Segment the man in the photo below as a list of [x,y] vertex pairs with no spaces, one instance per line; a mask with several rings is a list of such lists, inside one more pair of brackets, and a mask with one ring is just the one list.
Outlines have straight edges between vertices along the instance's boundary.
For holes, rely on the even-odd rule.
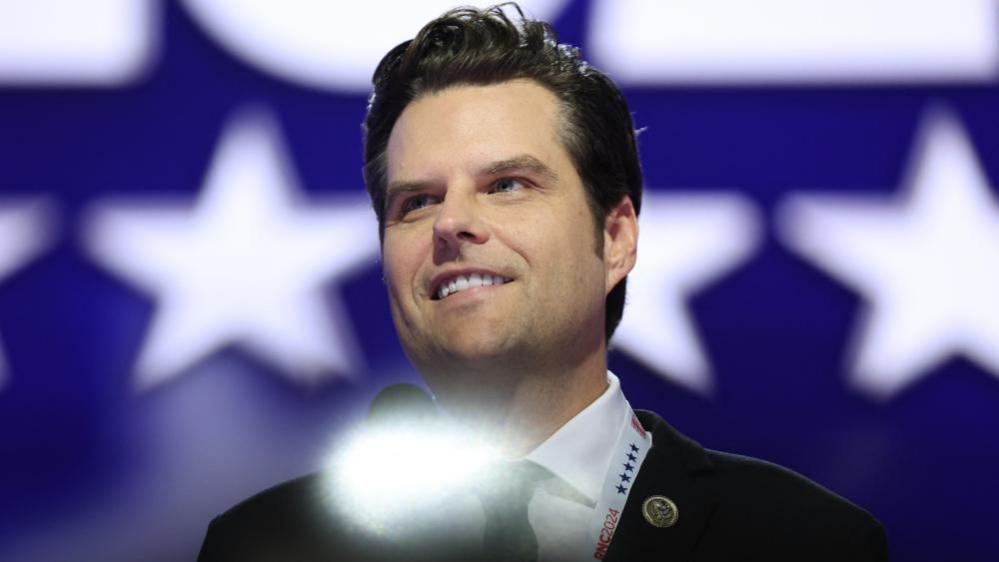
[[[580,59],[576,50],[557,43],[552,29],[543,22],[509,18],[501,9],[461,9],[447,13],[387,54],[374,74],[374,92],[365,124],[365,178],[379,222],[386,284],[396,329],[407,355],[426,380],[444,417],[495,445],[504,461],[483,469],[480,485],[468,488],[472,503],[447,500],[446,516],[414,515],[411,533],[365,532],[351,509],[334,509],[343,498],[326,494],[315,475],[261,493],[212,521],[200,560],[429,559],[576,560],[886,560],[884,530],[869,514],[800,476],[765,462],[703,449],[648,412],[633,413],[606,364],[607,343],[622,315],[626,277],[636,262],[641,176],[631,117],[622,96],[610,80]],[[392,479],[406,479],[403,466]]]

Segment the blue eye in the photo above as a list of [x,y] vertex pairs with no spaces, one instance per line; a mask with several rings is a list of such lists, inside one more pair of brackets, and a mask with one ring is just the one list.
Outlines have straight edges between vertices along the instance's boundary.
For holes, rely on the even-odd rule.
[[405,214],[425,207],[432,203],[432,196],[425,194],[420,194],[409,198],[404,201],[401,208],[402,214]]
[[493,192],[506,192],[515,191],[523,187],[523,184],[520,180],[512,178],[502,178],[493,183]]

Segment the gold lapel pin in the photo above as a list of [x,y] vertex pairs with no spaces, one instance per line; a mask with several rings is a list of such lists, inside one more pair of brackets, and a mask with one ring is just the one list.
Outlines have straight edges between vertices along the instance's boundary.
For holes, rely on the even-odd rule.
[[655,527],[666,528],[673,526],[677,523],[679,513],[676,504],[670,499],[664,496],[658,495],[651,495],[642,503],[642,509],[643,515],[647,522]]

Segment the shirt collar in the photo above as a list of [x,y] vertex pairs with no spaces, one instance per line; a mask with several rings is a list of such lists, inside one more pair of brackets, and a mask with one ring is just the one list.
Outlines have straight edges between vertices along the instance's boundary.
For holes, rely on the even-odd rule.
[[542,466],[569,484],[594,504],[598,498],[611,458],[616,441],[629,417],[626,415],[630,407],[621,390],[618,378],[613,373],[607,372],[608,387],[598,398],[572,418],[524,458]]

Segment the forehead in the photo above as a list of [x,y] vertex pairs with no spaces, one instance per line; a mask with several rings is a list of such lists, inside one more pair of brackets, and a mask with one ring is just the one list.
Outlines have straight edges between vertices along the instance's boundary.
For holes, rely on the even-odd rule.
[[477,165],[518,154],[529,154],[551,166],[557,167],[568,163],[568,157],[560,143],[558,134],[561,122],[558,100],[549,90],[530,80],[514,80],[498,84],[483,86],[455,86],[420,98],[408,105],[394,125],[388,144],[387,163],[389,182],[409,174],[421,175],[440,169],[465,163]]

